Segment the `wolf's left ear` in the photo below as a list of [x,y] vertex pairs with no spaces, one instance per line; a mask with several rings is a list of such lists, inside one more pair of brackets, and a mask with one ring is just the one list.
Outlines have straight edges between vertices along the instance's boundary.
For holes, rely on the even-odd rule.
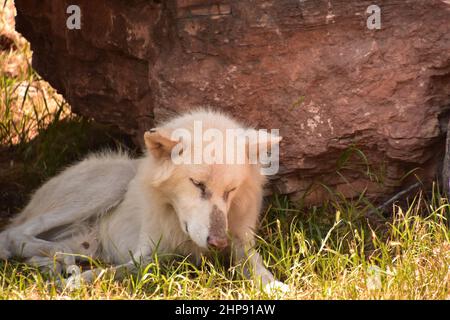
[[149,131],[145,132],[144,137],[145,145],[148,150],[155,158],[159,159],[166,158],[170,158],[172,150],[180,141],[171,140],[169,136],[162,130],[158,129],[152,129]]

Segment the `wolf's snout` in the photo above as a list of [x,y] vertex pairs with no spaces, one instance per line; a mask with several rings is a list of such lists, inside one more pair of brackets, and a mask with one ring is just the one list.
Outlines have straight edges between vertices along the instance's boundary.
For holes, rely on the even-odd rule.
[[226,214],[215,205],[214,205],[212,211],[210,215],[210,221],[209,234],[207,238],[207,243],[209,247],[219,249],[223,249],[228,246],[227,222]]
[[227,247],[228,245],[228,239],[226,238],[217,237],[213,236],[208,236],[207,239],[208,246],[209,246],[216,249],[223,249]]

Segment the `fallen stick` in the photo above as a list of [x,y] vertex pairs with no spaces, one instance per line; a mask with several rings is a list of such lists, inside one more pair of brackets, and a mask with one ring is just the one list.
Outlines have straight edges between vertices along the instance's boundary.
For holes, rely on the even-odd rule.
[[[421,186],[422,184],[421,182],[417,182],[406,189],[405,189],[399,192],[392,197],[381,205],[376,208],[371,210],[364,215],[369,219],[373,219],[375,214],[378,212],[380,212],[384,211],[387,207],[391,205],[405,195],[409,193],[415,189]],[[376,218],[379,218],[378,214]]]

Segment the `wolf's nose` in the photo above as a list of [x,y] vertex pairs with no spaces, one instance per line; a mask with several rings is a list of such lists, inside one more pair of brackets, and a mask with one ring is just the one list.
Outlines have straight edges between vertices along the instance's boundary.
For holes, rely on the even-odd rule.
[[210,247],[218,249],[223,249],[227,247],[228,246],[228,242],[227,238],[223,238],[212,236],[208,236],[207,238],[207,242]]

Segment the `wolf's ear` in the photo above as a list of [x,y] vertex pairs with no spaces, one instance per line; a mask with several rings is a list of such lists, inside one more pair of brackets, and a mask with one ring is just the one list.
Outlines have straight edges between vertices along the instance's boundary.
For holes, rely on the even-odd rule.
[[148,150],[155,158],[159,159],[166,158],[170,158],[172,149],[179,143],[179,141],[171,140],[169,136],[162,131],[164,130],[156,129],[152,129],[149,131],[145,132],[144,137],[145,145]]

